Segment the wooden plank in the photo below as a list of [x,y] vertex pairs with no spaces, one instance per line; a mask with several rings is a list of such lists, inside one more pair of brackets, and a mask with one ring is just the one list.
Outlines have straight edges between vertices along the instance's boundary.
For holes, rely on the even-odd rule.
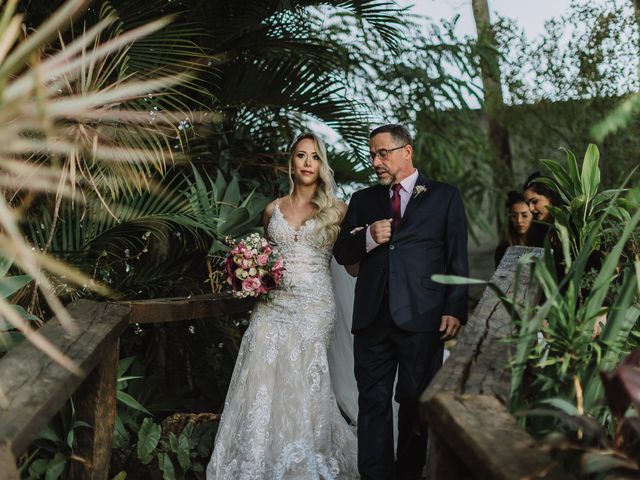
[[207,294],[194,296],[188,298],[182,297],[141,300],[121,302],[131,307],[130,323],[149,323],[168,322],[203,319],[219,316],[249,312],[255,304],[255,299],[250,298],[244,299],[238,299],[229,294]]
[[450,448],[442,438],[437,435],[430,429],[427,460],[427,473],[426,478],[429,480],[475,480],[476,478],[466,467],[466,466]]
[[[12,452],[16,457],[23,453],[31,442],[79,386],[83,379],[64,369],[29,343],[25,342],[10,351],[0,362],[0,387],[8,398],[9,408],[0,411],[0,440],[10,444]],[[124,305],[92,301],[83,299],[74,302],[66,308],[76,321],[78,328],[77,333],[67,333],[55,318],[47,322],[39,331],[44,335],[66,355],[80,366],[84,372],[90,372],[98,363],[105,352],[106,347],[113,344],[127,326],[129,308]]]
[[10,446],[6,443],[2,443],[0,446],[0,480],[20,480],[19,474],[17,469],[16,462],[15,458],[11,451]]
[[[560,464],[546,452],[540,449],[532,438],[524,431],[496,397],[485,395],[461,395],[448,392],[434,395],[426,407],[427,417],[431,428],[436,430],[441,438],[445,440],[455,455],[454,460],[449,457],[448,462],[463,461],[476,478],[484,480],[509,480],[524,479],[569,480],[576,477],[562,470]],[[459,480],[455,477],[448,477],[438,476],[438,480]]]
[[[453,352],[439,371],[421,397],[421,403],[427,402],[434,395],[441,392],[492,394],[504,397],[508,394],[510,378],[506,368],[509,352],[509,345],[503,341],[512,333],[511,318],[494,292],[487,287],[478,305],[468,322],[463,328]],[[522,254],[542,255],[543,249],[531,247],[510,247],[491,279],[502,291],[512,294],[514,287],[514,278],[518,259]],[[531,272],[527,267],[521,274],[516,297],[520,303],[526,299],[535,302],[540,289],[531,282]]]
[[77,429],[75,455],[85,460],[73,462],[71,466],[70,480],[107,480],[109,475],[112,441],[114,431],[116,415],[117,375],[118,353],[118,339],[106,347],[100,362],[79,388],[74,396],[77,420],[83,421],[94,427],[92,429],[84,428]]
[[[510,479],[523,478],[553,464],[551,456],[533,447],[534,441],[520,426],[504,406],[510,390],[510,373],[507,366],[511,345],[503,341],[512,335],[512,322],[509,314],[493,291],[487,287],[468,324],[464,328],[452,353],[422,396],[420,404],[421,416],[429,425],[432,432],[428,468],[432,478],[456,479],[471,471],[477,479]],[[522,269],[517,280],[515,274],[519,257],[526,254],[542,257],[543,249],[528,247],[510,247],[490,280],[509,296],[514,292],[517,303],[535,305],[540,293],[539,288],[533,281],[531,268]],[[459,462],[464,462],[466,469],[457,470]],[[555,478],[572,478],[562,472]]]

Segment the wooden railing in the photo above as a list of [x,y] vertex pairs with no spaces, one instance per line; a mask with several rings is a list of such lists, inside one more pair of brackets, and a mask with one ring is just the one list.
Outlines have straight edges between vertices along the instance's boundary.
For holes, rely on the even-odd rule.
[[[0,360],[0,386],[10,406],[0,412],[0,480],[19,480],[16,461],[69,398],[74,394],[77,419],[93,425],[93,429],[79,429],[78,448],[73,454],[84,461],[72,462],[71,479],[107,480],[116,408],[116,369],[118,358],[118,339],[129,323],[165,322],[202,319],[247,312],[253,307],[252,302],[224,296],[203,295],[190,298],[172,298],[115,303],[80,300],[68,305],[69,312],[76,319],[78,330],[73,334],[65,332],[56,318],[47,322],[40,331],[83,370],[83,375],[76,376],[60,366],[27,342],[16,347]],[[464,329],[452,354],[421,398],[421,413],[431,427],[428,467],[430,480],[507,480],[543,478],[552,480],[575,478],[561,470],[552,457],[536,445],[505,407],[510,385],[508,362],[510,344],[504,341],[513,332],[509,315],[492,290],[486,289],[481,301]],[[535,301],[540,294],[528,271],[524,270],[515,286],[515,271],[518,257],[525,253],[541,255],[541,249],[512,247],[491,279],[505,292],[516,292],[518,301]]]
[[[492,290],[486,288],[481,300],[464,328],[452,353],[421,398],[421,414],[430,427],[428,462],[428,478],[438,480],[511,480],[530,479],[567,480],[575,477],[561,469],[557,462],[526,433],[508,411],[505,405],[510,389],[510,378],[508,364],[512,344],[506,341],[513,332],[510,315]],[[536,302],[541,293],[528,268],[520,273],[517,284],[515,275],[518,258],[523,254],[542,255],[542,249],[529,247],[510,247],[490,281],[510,296],[515,292],[517,303]]]
[[82,460],[72,462],[70,479],[106,480],[108,476],[116,411],[116,377],[118,357],[118,339],[129,323],[147,323],[205,319],[223,315],[248,312],[254,304],[249,300],[238,300],[228,296],[201,295],[188,298],[171,298],[115,303],[80,300],[71,303],[67,308],[76,322],[77,329],[72,333],[66,332],[54,317],[39,330],[43,335],[82,369],[82,375],[76,375],[62,367],[26,341],[9,351],[0,361],[0,387],[8,402],[8,408],[0,409],[0,480],[19,480],[16,461],[73,394],[75,400],[76,418],[92,425],[92,429],[78,429],[77,447],[74,451],[75,458]]

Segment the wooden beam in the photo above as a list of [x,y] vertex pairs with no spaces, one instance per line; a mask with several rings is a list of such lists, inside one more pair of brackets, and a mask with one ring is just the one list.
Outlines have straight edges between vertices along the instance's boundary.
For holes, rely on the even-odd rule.
[[[574,479],[567,473],[554,473],[557,466],[549,454],[537,448],[532,438],[516,421],[505,407],[510,388],[510,373],[507,365],[511,345],[504,341],[513,334],[511,317],[494,292],[488,287],[472,316],[464,328],[452,353],[423,394],[420,403],[421,417],[430,426],[429,470],[431,477],[444,480],[466,478],[469,471],[474,478],[485,480],[503,480],[521,478]],[[526,254],[542,257],[543,249],[529,247],[510,247],[490,281],[509,296],[515,296],[517,304],[528,303],[533,306],[539,298],[540,290],[533,280],[530,268],[518,269],[518,259]]]
[[[22,454],[82,382],[83,378],[69,372],[26,341],[10,350],[0,363],[0,387],[8,398],[9,408],[0,411],[0,442],[6,442],[10,445],[13,455],[17,457]],[[57,319],[51,319],[38,331],[86,372],[91,372],[103,357],[109,346],[111,347],[126,327],[129,310],[127,306],[87,300],[82,299],[70,304],[67,309],[76,322],[78,329],[76,333],[69,333],[64,330]]]
[[210,294],[193,296],[188,298],[182,297],[129,301],[121,303],[130,306],[131,310],[129,319],[130,323],[153,323],[205,319],[225,315],[247,313],[252,309],[255,303],[255,299],[239,299],[227,294],[214,295]]
[[[575,477],[563,471],[559,463],[546,452],[540,449],[530,435],[526,433],[496,397],[485,395],[460,395],[447,392],[433,396],[427,407],[429,425],[437,431],[457,457],[455,461],[463,461],[478,479],[489,480],[539,479],[552,480],[569,480]],[[459,480],[454,477],[439,477],[438,480]]]
[[76,392],[74,396],[77,420],[86,422],[94,428],[81,428],[77,430],[75,455],[85,460],[71,463],[70,480],[107,480],[109,476],[112,442],[115,427],[116,409],[118,349],[118,339],[111,344],[107,346],[100,362]]
[[[472,393],[495,395],[506,398],[510,388],[510,377],[507,365],[510,345],[503,341],[512,334],[511,317],[493,291],[487,287],[479,303],[468,322],[464,327],[450,356],[436,375],[421,398],[421,404],[427,403],[433,395],[443,392]],[[534,305],[539,296],[540,289],[532,280],[530,268],[520,270],[518,285],[514,284],[515,275],[518,267],[518,259],[525,254],[542,256],[544,250],[534,247],[510,247],[490,280],[509,296],[516,292],[516,302],[521,303],[527,301]]]

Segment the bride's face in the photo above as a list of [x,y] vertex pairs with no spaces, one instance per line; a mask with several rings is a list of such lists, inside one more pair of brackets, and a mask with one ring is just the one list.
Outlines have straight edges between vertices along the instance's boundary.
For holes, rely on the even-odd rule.
[[319,175],[321,160],[317,152],[315,142],[311,139],[303,139],[297,144],[293,153],[292,164],[292,172],[295,184],[310,185],[317,182]]

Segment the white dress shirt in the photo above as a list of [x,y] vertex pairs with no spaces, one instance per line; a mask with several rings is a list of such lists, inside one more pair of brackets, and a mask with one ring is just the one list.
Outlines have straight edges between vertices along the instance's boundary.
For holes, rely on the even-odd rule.
[[[408,176],[400,182],[401,188],[399,192],[400,196],[401,217],[403,216],[418,178],[418,173],[417,169],[414,169],[413,173]],[[380,245],[373,239],[370,230],[370,226],[367,226],[366,237],[366,251],[369,252]],[[393,190],[389,187],[389,197],[391,198],[393,194]]]

